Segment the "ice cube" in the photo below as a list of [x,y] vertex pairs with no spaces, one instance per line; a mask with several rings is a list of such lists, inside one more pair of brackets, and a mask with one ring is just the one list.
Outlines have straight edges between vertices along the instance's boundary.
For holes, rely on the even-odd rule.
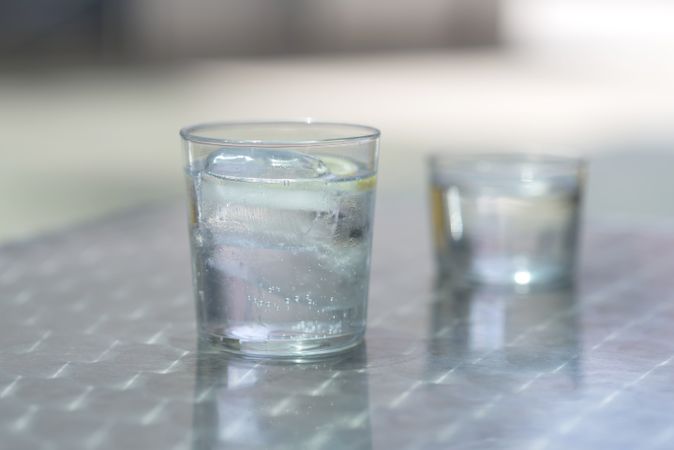
[[216,152],[209,157],[202,177],[201,200],[213,208],[240,205],[299,211],[330,212],[337,206],[334,192],[329,192],[326,188],[330,173],[327,167],[321,160],[306,154],[284,150],[236,149],[227,149]]
[[302,153],[284,150],[246,148],[244,149],[222,149],[210,155],[206,165],[206,170],[210,175],[223,178],[236,179],[248,181],[274,181],[294,179],[308,179],[320,177],[329,171],[321,160]]

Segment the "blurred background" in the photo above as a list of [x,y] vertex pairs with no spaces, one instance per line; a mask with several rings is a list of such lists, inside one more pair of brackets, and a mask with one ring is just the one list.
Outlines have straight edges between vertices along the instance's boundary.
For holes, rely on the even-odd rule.
[[138,205],[178,199],[183,189],[178,128],[201,121],[310,117],[375,125],[383,131],[379,201],[406,197],[425,203],[423,155],[438,151],[452,152],[487,146],[505,150],[534,149],[545,152],[581,154],[591,159],[591,181],[587,215],[590,220],[615,220],[665,223],[674,213],[674,103],[674,2],[663,0],[377,0],[73,0],[0,0],[0,206],[0,242],[27,238]]

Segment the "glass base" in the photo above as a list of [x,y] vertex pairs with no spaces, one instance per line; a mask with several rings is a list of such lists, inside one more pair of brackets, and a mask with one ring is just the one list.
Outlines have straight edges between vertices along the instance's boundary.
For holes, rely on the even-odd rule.
[[210,333],[204,339],[215,349],[224,351],[249,358],[260,359],[280,359],[291,360],[314,359],[346,351],[358,346],[363,340],[363,333],[321,338],[296,340],[250,341],[246,341]]
[[552,265],[548,266],[520,269],[493,265],[489,267],[483,267],[479,269],[468,269],[461,267],[453,267],[440,273],[446,278],[450,279],[453,284],[466,286],[477,285],[486,285],[508,287],[556,287],[572,284],[574,279],[575,271],[573,267]]

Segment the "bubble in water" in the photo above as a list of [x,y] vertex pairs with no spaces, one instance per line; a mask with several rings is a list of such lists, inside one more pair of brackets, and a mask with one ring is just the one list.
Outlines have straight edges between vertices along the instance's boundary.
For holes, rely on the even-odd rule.
[[266,180],[280,180],[316,178],[328,173],[328,168],[321,160],[302,153],[284,150],[247,148],[240,149],[222,149],[211,154],[206,164],[206,172],[210,175],[222,178]]

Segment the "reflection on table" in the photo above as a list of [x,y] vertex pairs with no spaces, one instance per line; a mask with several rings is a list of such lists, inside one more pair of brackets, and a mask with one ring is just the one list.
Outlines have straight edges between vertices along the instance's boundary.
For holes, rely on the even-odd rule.
[[369,407],[369,384],[367,371],[362,370],[366,360],[366,349],[363,345],[349,353],[326,360],[301,364],[251,361],[214,352],[201,351],[198,359],[194,400],[194,449],[236,448],[241,449],[276,449],[333,448],[372,449]]
[[484,372],[486,364],[488,370],[522,375],[528,372],[550,371],[566,374],[568,381],[577,388],[581,379],[578,311],[574,286],[523,291],[483,286],[463,287],[455,286],[448,282],[438,282],[434,292],[435,297],[430,307],[430,329],[429,352],[432,357],[430,366],[446,372],[447,366],[438,366],[436,357],[445,357],[456,362],[455,372]]

